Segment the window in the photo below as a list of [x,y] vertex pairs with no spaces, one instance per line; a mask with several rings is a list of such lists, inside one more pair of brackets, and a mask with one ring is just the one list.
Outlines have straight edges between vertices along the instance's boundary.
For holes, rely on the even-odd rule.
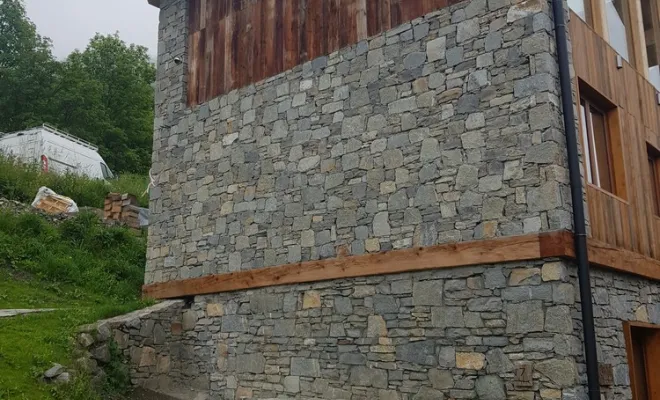
[[579,121],[585,171],[585,176],[588,183],[625,200],[627,196],[627,191],[625,179],[624,159],[622,147],[620,121],[618,108],[606,98],[583,82],[579,81],[580,102],[579,107]]
[[607,119],[605,114],[588,100],[582,97],[580,107],[583,145],[585,149],[584,155],[588,182],[597,186],[609,192],[613,192],[614,185],[612,173],[612,161],[611,146],[608,133]]
[[104,179],[109,179],[114,178],[114,177],[111,171],[104,163],[100,163],[102,172]]
[[610,45],[625,59],[630,61],[628,46],[628,40],[629,36],[628,32],[630,25],[626,0],[605,0],[605,4],[606,8],[605,12],[607,20],[609,41]]
[[660,216],[660,151],[649,145],[647,145],[648,159],[650,182],[651,198],[653,210],[656,216]]
[[659,57],[658,50],[660,31],[658,24],[658,20],[656,17],[657,5],[651,3],[657,0],[641,0],[641,7],[643,23],[643,39],[647,57],[646,61],[646,65],[648,69],[649,77],[650,82],[658,89],[660,90],[660,72],[658,58]]
[[660,374],[660,326],[656,326],[640,323],[625,323],[624,328],[630,373],[632,391],[634,400],[653,400],[657,399],[660,392],[660,379],[656,379]]
[[591,24],[590,5],[589,0],[568,0],[568,5],[570,9],[574,12],[583,20],[589,24]]

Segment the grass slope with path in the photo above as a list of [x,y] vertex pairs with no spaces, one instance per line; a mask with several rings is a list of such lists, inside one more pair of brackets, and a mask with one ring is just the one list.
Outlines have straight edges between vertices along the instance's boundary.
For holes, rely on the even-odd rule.
[[[17,214],[0,209],[0,309],[21,308],[58,308],[55,312],[0,319],[0,399],[35,400],[78,400],[99,398],[92,390],[87,378],[80,376],[67,385],[47,385],[40,380],[42,375],[54,362],[70,367],[74,366],[72,337],[79,326],[105,318],[125,313],[145,306],[140,299],[140,290],[143,280],[146,244],[146,239],[142,234],[118,227],[107,227],[93,214],[84,213],[56,224],[41,215],[30,213]],[[124,376],[109,376],[105,385],[103,398],[119,398],[117,394],[126,384]]]

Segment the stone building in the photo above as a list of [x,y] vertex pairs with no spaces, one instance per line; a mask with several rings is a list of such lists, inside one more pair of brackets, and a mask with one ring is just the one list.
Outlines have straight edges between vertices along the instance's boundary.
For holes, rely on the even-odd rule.
[[[191,389],[190,399],[343,399],[347,400],[500,399],[588,399],[587,374],[596,375],[604,399],[647,399],[660,372],[652,357],[660,320],[660,220],[658,216],[660,124],[653,73],[657,72],[656,43],[643,43],[658,32],[658,12],[647,18],[645,0],[617,3],[614,21],[603,0],[571,1],[567,9],[568,51],[563,53],[555,34],[552,2],[541,0],[149,0],[161,9],[153,164],[157,185],[152,191],[145,295],[178,300],[164,318],[144,314],[134,325],[117,328],[127,355],[132,356],[134,383],[165,393]],[[587,208],[589,265],[580,263],[574,243],[570,150],[578,133],[582,184],[572,186]],[[580,302],[579,266],[590,273],[591,303]],[[584,359],[591,342],[597,351],[597,371]],[[572,102],[575,113],[563,114],[561,100]],[[593,309],[593,318],[584,319],[583,306]],[[561,68],[562,55],[568,56],[570,69]],[[589,326],[595,326],[595,343],[590,337]],[[562,94],[562,81],[571,84]]]

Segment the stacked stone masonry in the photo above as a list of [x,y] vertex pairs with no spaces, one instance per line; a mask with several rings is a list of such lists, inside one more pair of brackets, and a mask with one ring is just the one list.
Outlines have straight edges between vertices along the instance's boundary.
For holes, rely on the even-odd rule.
[[[584,365],[578,289],[575,266],[555,259],[534,262],[470,267],[323,282],[196,297],[188,308],[178,301],[165,312],[143,313],[141,318],[125,318],[113,333],[131,364],[134,383],[167,393],[188,386],[205,399],[249,399],[436,400],[443,399],[524,400],[585,399]],[[660,322],[659,286],[646,281],[595,269],[592,275],[600,362],[612,365],[615,385],[602,388],[606,399],[632,400],[622,325],[624,321]],[[515,372],[526,363],[533,372],[531,386],[519,386]]]
[[153,389],[167,385],[168,389],[183,388],[189,387],[176,375],[182,368],[181,359],[181,337],[184,327],[182,318],[185,302],[181,300],[171,300],[141,310],[81,327],[76,340],[77,363],[78,367],[89,374],[95,383],[102,384],[108,364],[113,361],[113,345],[128,364],[132,383],[137,386]]
[[475,0],[448,7],[254,85],[243,88],[191,109],[185,107],[185,66],[171,61],[185,54],[186,1],[163,1],[153,171],[159,183],[151,193],[153,222],[150,228],[147,283],[180,279],[353,254],[569,228],[571,224],[564,143],[558,101],[557,66],[547,2],[534,0],[512,5],[506,0]]

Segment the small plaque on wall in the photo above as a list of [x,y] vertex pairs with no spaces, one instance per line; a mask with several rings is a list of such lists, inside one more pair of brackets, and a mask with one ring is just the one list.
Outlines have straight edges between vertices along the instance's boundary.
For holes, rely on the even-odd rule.
[[514,386],[516,389],[529,388],[533,386],[533,371],[531,363],[521,363],[523,364],[518,364],[515,373],[515,377]]
[[614,384],[613,372],[613,368],[611,364],[607,364],[599,363],[599,383],[603,386],[613,386]]

